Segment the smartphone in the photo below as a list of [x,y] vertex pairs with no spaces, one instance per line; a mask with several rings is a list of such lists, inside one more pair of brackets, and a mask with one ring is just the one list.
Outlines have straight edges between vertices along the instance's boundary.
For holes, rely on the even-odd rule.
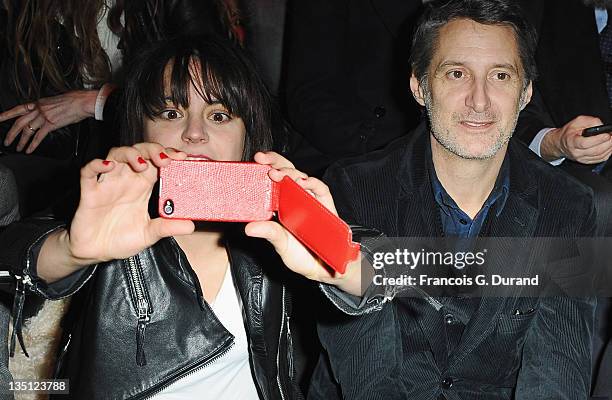
[[272,218],[278,198],[277,187],[268,176],[269,166],[247,162],[223,162],[199,159],[190,159],[182,161],[173,160],[167,167],[159,168],[159,199],[158,212],[162,218],[204,221],[245,222],[268,220]]
[[329,211],[311,195],[287,176],[278,184],[269,179],[268,173],[271,167],[255,163],[237,162],[221,162],[198,159],[200,160],[171,161],[169,165],[159,169],[159,197],[158,212],[162,218],[184,219],[200,221],[242,222],[270,220],[277,210],[279,222],[289,230],[295,237],[316,254],[328,265],[343,274],[347,264],[358,256],[360,245],[352,241],[352,232],[347,224]]
[[596,126],[588,128],[583,130],[582,136],[585,137],[589,137],[598,135],[604,133],[608,133],[612,132],[612,125],[599,125],[601,126]]

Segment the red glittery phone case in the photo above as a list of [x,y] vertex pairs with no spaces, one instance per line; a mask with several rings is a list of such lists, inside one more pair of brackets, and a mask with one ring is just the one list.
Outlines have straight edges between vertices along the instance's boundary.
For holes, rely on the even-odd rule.
[[323,205],[291,179],[286,177],[279,183],[273,182],[268,176],[269,167],[255,163],[235,162],[221,162],[205,160],[171,161],[168,167],[160,168],[159,215],[165,218],[233,222],[246,222],[268,220],[278,211],[278,221],[299,240],[330,266],[339,272],[344,273],[347,263],[357,257],[359,250],[359,244],[352,242],[351,230],[346,223],[326,209]]

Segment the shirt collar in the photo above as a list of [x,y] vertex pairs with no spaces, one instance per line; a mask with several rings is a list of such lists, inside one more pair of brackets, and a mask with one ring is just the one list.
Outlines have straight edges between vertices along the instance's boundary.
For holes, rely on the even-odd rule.
[[[510,177],[509,158],[506,154],[498,175],[493,189],[481,208],[490,208],[496,204],[496,216],[499,216],[505,206],[508,196],[510,185]],[[446,191],[437,177],[431,156],[428,159],[428,168],[430,172],[431,183],[433,190],[435,200],[443,212],[449,215],[449,207],[453,209],[461,209]]]

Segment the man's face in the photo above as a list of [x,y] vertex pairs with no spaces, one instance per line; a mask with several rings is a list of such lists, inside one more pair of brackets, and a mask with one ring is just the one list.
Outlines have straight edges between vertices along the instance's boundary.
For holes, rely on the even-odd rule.
[[411,88],[418,102],[426,107],[429,116],[432,134],[436,140],[432,142],[432,146],[439,145],[449,152],[464,159],[490,159],[505,147],[514,130],[520,110],[531,98],[531,82],[524,91],[524,78],[517,43],[512,28],[504,26],[484,25],[464,18],[450,22],[441,28],[425,82],[422,87],[415,77],[411,77]]

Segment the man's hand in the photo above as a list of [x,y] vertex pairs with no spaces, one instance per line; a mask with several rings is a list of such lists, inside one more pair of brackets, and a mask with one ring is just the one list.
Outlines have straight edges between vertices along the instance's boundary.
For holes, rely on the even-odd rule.
[[4,146],[9,146],[21,134],[16,150],[21,151],[27,146],[26,153],[32,153],[49,133],[55,130],[81,121],[86,118],[94,116],[95,104],[98,90],[80,90],[72,91],[56,96],[45,98],[41,98],[38,102],[19,105],[0,114],[0,122],[17,118],[10,130],[8,131],[4,140]]
[[585,164],[596,164],[607,160],[612,153],[612,136],[608,133],[598,135],[590,137],[582,137],[582,130],[595,126],[602,125],[602,121],[598,118],[590,116],[578,116],[560,128],[554,129],[546,134],[541,144],[540,151],[541,157],[547,161],[552,161],[564,157]]
[[155,143],[144,143],[129,147],[112,148],[106,160],[94,160],[81,169],[81,194],[79,204],[69,230],[56,233],[45,241],[38,259],[38,275],[49,282],[60,279],[85,266],[110,260],[127,258],[154,244],[163,237],[188,234],[194,232],[194,225],[192,221],[156,219],[151,219],[148,212],[148,204],[153,186],[157,180],[157,168],[167,165],[171,159],[184,160],[187,154],[167,149]]
[[[288,231],[282,225],[272,221],[262,221],[248,223],[244,230],[248,236],[263,238],[267,240],[273,245],[287,267],[293,271],[309,279],[335,285],[345,292],[361,296],[360,265],[359,258],[348,264],[345,274],[339,274],[328,267],[302,244]],[[255,154],[255,161],[272,167],[269,173],[270,178],[276,182],[280,182],[285,176],[289,177],[310,193],[330,211],[335,215],[337,214],[329,188],[321,181],[295,169],[290,162],[275,152],[260,153]]]

